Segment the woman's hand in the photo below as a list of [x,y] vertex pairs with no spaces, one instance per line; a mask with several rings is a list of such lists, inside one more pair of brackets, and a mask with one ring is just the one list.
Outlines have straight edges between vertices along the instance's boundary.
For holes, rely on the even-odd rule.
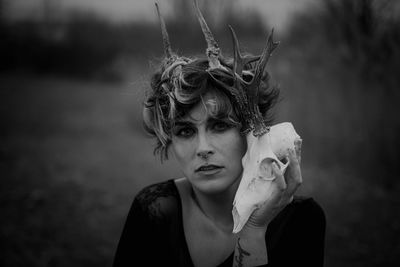
[[280,211],[293,200],[293,196],[296,191],[302,182],[302,176],[300,167],[301,155],[301,140],[295,142],[295,150],[289,148],[287,158],[289,160],[289,164],[284,176],[276,163],[272,163],[272,171],[276,178],[273,180],[271,188],[272,192],[269,198],[265,200],[264,204],[253,212],[246,224],[243,228],[252,229],[262,229],[266,230],[267,226]]

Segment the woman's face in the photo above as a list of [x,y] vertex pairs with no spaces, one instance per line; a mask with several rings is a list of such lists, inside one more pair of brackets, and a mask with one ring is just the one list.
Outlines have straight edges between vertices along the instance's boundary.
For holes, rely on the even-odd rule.
[[218,193],[228,189],[241,177],[242,171],[242,167],[241,160],[245,153],[247,148],[245,139],[240,133],[238,126],[230,121],[228,117],[221,119],[215,119],[208,113],[213,107],[208,100],[216,98],[212,94],[208,93],[203,97],[203,101],[198,104],[187,114],[183,118],[176,122],[172,132],[172,139],[171,148],[185,176],[191,183],[194,187],[204,193]]

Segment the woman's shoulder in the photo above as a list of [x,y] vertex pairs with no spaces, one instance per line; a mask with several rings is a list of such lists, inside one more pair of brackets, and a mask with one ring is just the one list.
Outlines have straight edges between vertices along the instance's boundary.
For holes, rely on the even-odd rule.
[[323,255],[324,240],[326,224],[325,214],[321,206],[313,198],[307,197],[295,197],[293,201],[289,204],[276,216],[267,229],[268,243],[269,248],[274,249],[275,258],[284,258],[287,253],[288,249],[293,249],[297,253],[304,250],[298,248],[300,247],[309,248],[315,252],[316,257],[322,255]]
[[316,215],[324,215],[324,213],[323,209],[319,203],[311,197],[299,196],[294,196],[294,198],[290,205],[289,205],[298,210],[305,211],[312,213]]
[[148,204],[161,199],[159,198],[176,198],[178,197],[178,193],[175,185],[174,180],[166,180],[168,181],[164,181],[152,184],[146,186],[138,192],[135,198],[135,200],[141,203],[142,204]]
[[175,184],[174,180],[169,180],[152,184],[149,185],[140,190],[135,197],[132,208],[139,209],[150,216],[163,217],[179,212],[180,206],[180,199],[178,191]]
[[296,224],[302,223],[311,224],[318,224],[325,225],[326,222],[325,213],[322,207],[317,201],[310,197],[299,196],[295,196],[292,202],[286,206],[276,218],[276,219],[280,224],[284,221],[289,221]]

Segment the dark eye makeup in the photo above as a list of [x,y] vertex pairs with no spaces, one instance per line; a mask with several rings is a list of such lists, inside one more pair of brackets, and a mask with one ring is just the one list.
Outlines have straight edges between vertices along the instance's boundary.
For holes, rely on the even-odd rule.
[[215,119],[217,120],[213,120],[212,125],[212,129],[218,132],[223,132],[236,126],[232,123],[233,122],[223,120]]
[[184,126],[182,127],[176,127],[176,129],[174,129],[173,134],[176,136],[186,138],[191,137],[195,132],[195,131],[192,127]]
[[193,124],[189,122],[176,122],[176,123],[172,129],[172,134],[178,137],[180,137],[187,138],[191,136],[195,133],[195,129]]
[[[172,129],[172,132],[174,136],[185,138],[189,138],[193,136],[196,132],[196,126],[190,122],[182,121],[178,122],[177,121],[175,125]],[[217,133],[222,133],[228,130],[237,126],[238,125],[232,122],[228,119],[222,119],[210,118],[207,122],[207,127],[208,129]]]

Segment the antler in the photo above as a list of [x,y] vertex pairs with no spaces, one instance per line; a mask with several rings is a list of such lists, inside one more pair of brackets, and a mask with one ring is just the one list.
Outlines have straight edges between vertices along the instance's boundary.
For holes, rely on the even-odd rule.
[[198,1],[194,0],[194,3],[196,14],[200,23],[201,27],[207,43],[207,47],[206,54],[208,58],[209,64],[209,70],[218,68],[226,70],[226,68],[222,66],[219,60],[221,56],[221,52],[219,47],[210,30],[202,14],[198,5]]
[[272,29],[267,41],[267,43],[259,60],[257,63],[255,70],[254,76],[251,82],[249,83],[254,84],[259,84],[259,82],[265,70],[266,65],[273,52],[279,44],[279,42],[275,42],[273,41],[273,37],[274,29]]
[[234,47],[234,60],[233,69],[234,73],[238,74],[240,78],[242,77],[242,73],[244,66],[252,62],[259,60],[260,56],[253,56],[245,55],[247,56],[242,56],[240,51],[239,42],[235,33],[233,29],[229,24],[228,26],[232,35],[232,39]]
[[253,116],[254,116],[254,121],[253,119],[255,130],[254,128],[253,135],[256,136],[260,136],[267,132],[270,129],[266,126],[258,107],[257,103],[258,101],[259,86],[264,74],[266,65],[273,52],[279,44],[279,42],[274,42],[273,37],[274,29],[272,29],[271,33],[268,38],[267,43],[260,58],[257,63],[252,80],[248,83],[247,90],[248,99],[249,103],[249,107]]
[[162,33],[163,41],[165,55],[168,59],[172,58],[173,54],[171,49],[171,45],[169,39],[169,37],[163,17],[162,17],[157,3],[155,3],[156,8],[157,12],[160,22],[161,29]]
[[[234,54],[233,71],[234,83],[233,85],[229,85],[220,81],[212,75],[211,76],[220,86],[232,94],[235,98],[243,118],[246,125],[247,131],[253,130],[253,136],[261,136],[270,130],[265,124],[263,117],[258,107],[259,87],[264,74],[266,65],[274,50],[278,46],[279,42],[273,42],[273,29],[269,36],[265,47],[261,56],[249,56],[247,55],[243,56],[240,51],[238,39],[232,27],[229,26],[232,36],[234,48]],[[243,79],[243,70],[246,65],[256,61],[257,61],[252,79],[248,82]]]

